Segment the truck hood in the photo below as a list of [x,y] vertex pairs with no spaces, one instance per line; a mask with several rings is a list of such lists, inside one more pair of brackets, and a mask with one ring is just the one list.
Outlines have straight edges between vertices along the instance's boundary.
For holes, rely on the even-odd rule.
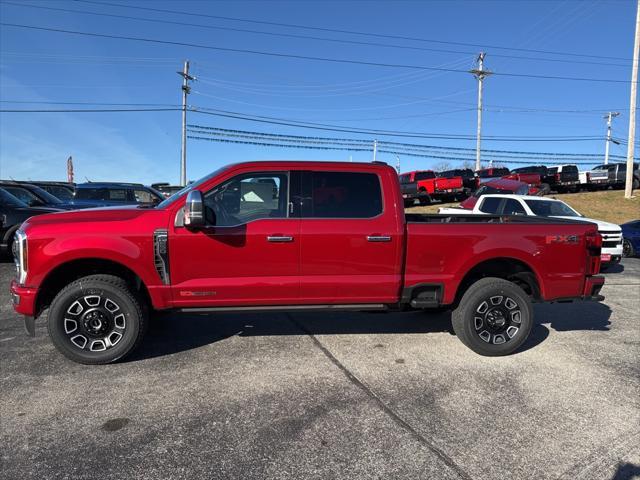
[[52,214],[39,215],[31,218],[28,222],[29,226],[48,225],[67,223],[96,222],[114,222],[134,220],[153,212],[158,212],[154,209],[139,208],[136,204],[129,206],[94,208],[60,212]]
[[621,232],[621,227],[618,225],[600,220],[583,217],[561,216],[555,216],[552,218],[559,218],[587,222],[596,224],[598,227],[598,231],[617,232]]

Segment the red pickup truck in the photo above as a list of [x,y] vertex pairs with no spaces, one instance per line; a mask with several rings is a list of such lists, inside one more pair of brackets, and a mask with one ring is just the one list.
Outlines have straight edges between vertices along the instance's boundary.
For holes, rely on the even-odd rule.
[[53,343],[67,357],[80,363],[103,364],[121,359],[140,344],[152,310],[215,312],[219,311],[340,309],[364,311],[451,308],[453,328],[463,343],[479,354],[496,356],[512,353],[526,340],[533,324],[532,301],[599,300],[604,278],[599,276],[601,239],[596,226],[583,222],[533,217],[405,215],[397,174],[392,167],[380,164],[273,161],[229,165],[192,184],[157,205],[117,207],[47,214],[29,219],[17,232],[14,247],[17,277],[10,286],[15,310],[24,316],[27,333],[35,334],[35,318],[48,307],[48,332]]
[[422,171],[414,171],[400,174],[399,178],[405,206],[412,206],[417,198],[421,204],[429,204],[433,200],[451,201],[464,194],[463,178],[460,176],[455,177],[439,178],[434,171],[428,170]]

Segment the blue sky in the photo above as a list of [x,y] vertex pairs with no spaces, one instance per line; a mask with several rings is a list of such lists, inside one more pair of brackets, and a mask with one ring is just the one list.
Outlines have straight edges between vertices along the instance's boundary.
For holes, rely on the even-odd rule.
[[[223,47],[381,63],[408,64],[466,70],[473,68],[481,47],[377,38],[125,8],[115,4],[238,18],[483,45],[487,45],[486,68],[498,72],[629,80],[636,4],[631,1],[550,1],[310,2],[110,1],[111,5],[59,0],[13,0],[22,5],[0,1],[1,22],[115,35],[142,37]],[[188,102],[194,106],[356,128],[411,131],[438,134],[475,135],[477,83],[471,74],[332,63],[64,34],[2,26],[0,34],[0,108],[93,108],[89,105],[62,105],[12,102],[74,102],[178,105],[181,100],[179,70],[184,59],[189,59],[196,79]],[[127,113],[0,113],[0,178],[66,179],[66,157],[74,157],[76,180],[179,181],[180,111]],[[614,136],[627,138],[629,83],[602,83],[495,76],[486,79],[483,134],[490,136],[605,136],[604,111],[615,110],[622,112],[614,122]],[[196,179],[228,162],[261,159],[371,160],[371,153],[294,149],[190,140],[188,144],[188,178]],[[372,135],[319,131],[230,119],[189,112],[189,124],[271,133],[374,140]],[[141,21],[27,7],[26,5],[140,17],[222,27],[419,47],[423,50],[360,45]],[[484,141],[484,148],[522,151],[603,153],[604,140],[559,142]],[[475,140],[385,138],[391,140],[474,149]],[[433,167],[439,160],[402,156],[402,170]],[[497,47],[566,52],[622,58],[600,59],[497,49]],[[612,145],[612,154],[627,154],[624,145]],[[395,164],[394,155],[380,154],[377,158]],[[565,60],[615,64],[570,63]]]

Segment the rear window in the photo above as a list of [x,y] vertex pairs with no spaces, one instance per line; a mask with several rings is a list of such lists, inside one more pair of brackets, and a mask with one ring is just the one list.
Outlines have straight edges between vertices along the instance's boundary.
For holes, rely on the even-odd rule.
[[415,177],[416,181],[422,180],[431,179],[435,178],[435,173],[431,171],[427,171],[429,172],[416,172]]
[[578,169],[576,165],[566,165],[562,167],[562,171],[566,173],[578,173]]
[[322,218],[372,218],[382,213],[383,208],[381,187],[378,175],[370,173],[340,172],[313,172],[311,176],[311,186],[312,194],[311,209],[305,207],[303,217]]
[[75,198],[85,200],[106,200],[106,190],[98,188],[78,188],[75,193]]
[[411,178],[410,174],[403,174],[399,176],[399,180],[400,184],[404,184],[411,183]]

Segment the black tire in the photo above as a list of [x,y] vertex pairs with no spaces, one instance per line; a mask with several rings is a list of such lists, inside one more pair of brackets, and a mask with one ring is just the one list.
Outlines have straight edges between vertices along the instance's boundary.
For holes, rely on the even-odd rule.
[[485,356],[502,356],[511,354],[525,342],[531,331],[533,324],[533,311],[530,298],[518,285],[503,279],[490,277],[479,280],[470,286],[464,294],[458,306],[452,313],[452,325],[455,333],[464,344],[476,353]]
[[639,189],[640,187],[640,179],[638,178],[633,178],[632,183],[632,188],[635,189]]
[[122,278],[110,275],[91,275],[79,279],[69,284],[58,293],[51,304],[48,316],[48,329],[51,340],[57,349],[68,358],[82,364],[104,364],[111,363],[123,358],[130,353],[140,344],[147,327],[147,320],[140,302]]
[[404,200],[404,208],[409,208],[414,206],[414,201],[413,199],[411,200]]
[[428,205],[432,203],[432,200],[430,196],[429,195],[419,196],[419,201],[420,205]]
[[631,242],[627,239],[625,239],[623,243],[623,257],[630,258],[628,257],[633,257],[637,254],[636,253]]

